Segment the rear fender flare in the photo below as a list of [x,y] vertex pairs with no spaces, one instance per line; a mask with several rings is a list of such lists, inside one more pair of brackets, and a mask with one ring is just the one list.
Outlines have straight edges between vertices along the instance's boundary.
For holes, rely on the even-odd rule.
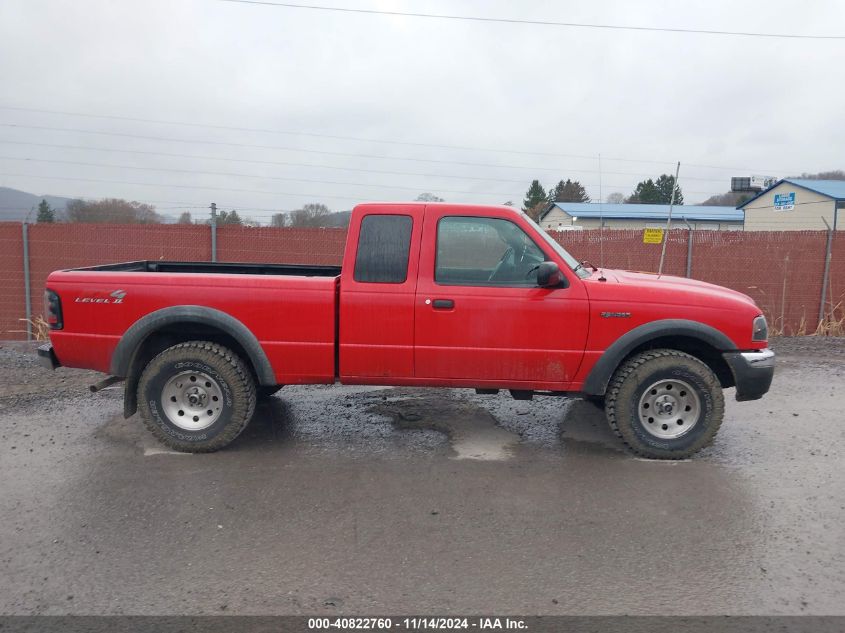
[[695,321],[678,319],[667,319],[650,322],[635,328],[621,336],[603,353],[590,372],[584,384],[583,392],[590,395],[603,396],[614,373],[625,358],[629,356],[634,349],[655,339],[670,336],[680,336],[697,339],[721,352],[736,350],[736,345],[722,332],[712,327]]
[[230,315],[217,309],[202,306],[186,305],[164,308],[150,313],[139,319],[124,333],[112,355],[110,370],[113,375],[125,378],[129,375],[136,354],[148,337],[168,326],[178,324],[200,324],[217,329],[232,337],[245,351],[251,364],[254,368],[260,385],[275,385],[276,381],[272,367],[256,336],[242,323]]

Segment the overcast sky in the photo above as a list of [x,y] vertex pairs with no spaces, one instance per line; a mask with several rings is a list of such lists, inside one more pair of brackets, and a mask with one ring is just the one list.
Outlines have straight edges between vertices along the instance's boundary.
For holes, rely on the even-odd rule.
[[[567,28],[343,13],[196,0],[3,0],[0,4],[0,104],[29,110],[0,109],[0,185],[36,193],[83,197],[120,197],[153,202],[165,214],[180,206],[206,207],[212,201],[265,221],[272,211],[320,201],[339,211],[365,200],[408,200],[427,190],[454,202],[520,203],[532,178],[547,186],[566,177],[580,180],[594,199],[618,190],[628,195],[638,180],[668,172],[681,160],[680,182],[688,204],[729,189],[730,177],[755,174],[779,176],[845,167],[845,85],[842,80],[845,40],[798,40]],[[838,1],[668,1],[320,0],[323,5],[386,10],[641,26],[845,35],[845,3]],[[203,124],[216,128],[36,112],[32,109]]]

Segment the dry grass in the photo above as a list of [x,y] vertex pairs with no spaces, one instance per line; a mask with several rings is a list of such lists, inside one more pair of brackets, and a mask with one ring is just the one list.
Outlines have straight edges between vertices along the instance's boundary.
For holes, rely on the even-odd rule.
[[[28,319],[18,319],[21,321],[26,323],[27,322],[31,325],[32,333],[34,340],[39,341],[48,341],[50,329],[49,325],[40,314],[39,316],[34,319],[26,320]],[[21,330],[10,330],[9,333],[26,333],[26,328]]]
[[845,308],[841,299],[833,308],[819,323],[814,334],[818,336],[845,336]]

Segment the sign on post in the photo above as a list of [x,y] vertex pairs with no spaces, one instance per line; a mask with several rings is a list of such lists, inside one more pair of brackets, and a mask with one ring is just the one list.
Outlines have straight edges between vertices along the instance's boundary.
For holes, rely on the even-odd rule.
[[648,244],[661,244],[663,241],[664,229],[660,228],[645,228],[643,234],[643,243]]
[[784,194],[774,194],[774,211],[785,211],[794,210],[795,204],[795,192],[791,192]]

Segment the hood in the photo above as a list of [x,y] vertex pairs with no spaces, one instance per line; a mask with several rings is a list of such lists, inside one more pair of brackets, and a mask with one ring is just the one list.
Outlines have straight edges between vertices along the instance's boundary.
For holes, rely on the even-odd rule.
[[613,293],[618,293],[622,287],[636,291],[637,300],[644,302],[690,306],[739,305],[757,308],[753,299],[746,294],[713,284],[696,280],[668,275],[620,270],[603,270],[607,282],[599,282],[596,273],[586,281],[596,282],[589,285],[591,298],[600,299],[604,293],[598,287],[603,286]]

